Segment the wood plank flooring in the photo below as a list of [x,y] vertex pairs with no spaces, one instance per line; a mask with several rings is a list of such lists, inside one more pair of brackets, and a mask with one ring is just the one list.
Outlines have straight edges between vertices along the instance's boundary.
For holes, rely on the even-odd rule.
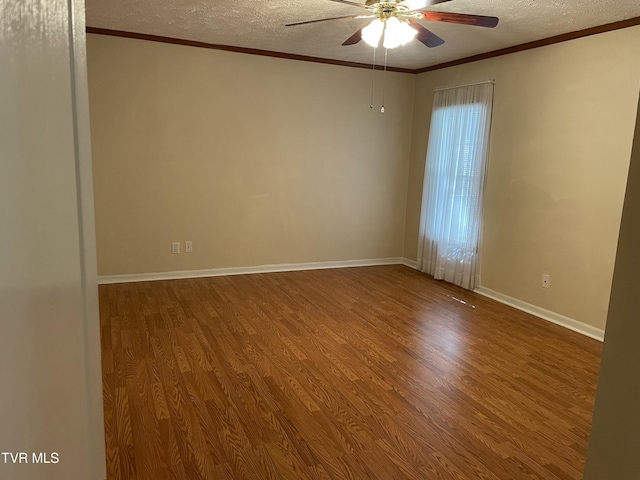
[[459,479],[582,479],[601,350],[601,343],[399,265],[107,285],[100,286],[100,298],[106,443],[109,479],[169,480],[178,479]]

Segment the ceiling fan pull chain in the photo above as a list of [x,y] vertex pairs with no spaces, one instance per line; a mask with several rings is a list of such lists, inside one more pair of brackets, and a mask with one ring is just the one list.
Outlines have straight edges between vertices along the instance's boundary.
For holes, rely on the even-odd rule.
[[374,87],[375,68],[376,52],[376,48],[373,48],[373,54],[372,73],[371,92],[371,96],[369,108],[371,109],[375,106],[373,105]]
[[385,113],[384,101],[384,97],[385,83],[387,67],[387,58],[388,50],[389,49],[385,48],[384,65],[383,75],[382,90],[382,96],[381,113]]

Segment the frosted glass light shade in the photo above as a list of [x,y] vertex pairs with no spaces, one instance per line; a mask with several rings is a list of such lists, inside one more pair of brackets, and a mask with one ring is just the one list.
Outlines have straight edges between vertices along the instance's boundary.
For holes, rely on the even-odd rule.
[[383,31],[384,27],[384,23],[378,19],[374,19],[370,24],[363,28],[361,34],[361,38],[369,45],[375,48],[379,46],[380,41]]
[[411,28],[408,23],[399,20],[395,17],[390,17],[385,23],[383,46],[388,49],[395,48],[399,46],[404,45],[413,39],[417,33],[416,29]]

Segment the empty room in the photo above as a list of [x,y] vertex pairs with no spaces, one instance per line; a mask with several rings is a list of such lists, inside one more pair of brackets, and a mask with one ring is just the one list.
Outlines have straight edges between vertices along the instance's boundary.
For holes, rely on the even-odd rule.
[[0,479],[151,479],[476,479],[623,480],[640,478],[640,384],[637,311],[639,254],[640,134],[636,125],[640,84],[640,5],[633,1],[552,2],[452,0],[366,1],[150,2],[53,1],[30,6],[3,2],[0,135],[3,240],[0,249],[0,313],[6,333],[1,339]]

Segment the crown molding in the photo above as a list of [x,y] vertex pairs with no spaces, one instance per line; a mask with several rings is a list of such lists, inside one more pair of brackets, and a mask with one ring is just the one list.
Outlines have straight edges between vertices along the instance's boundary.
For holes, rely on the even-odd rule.
[[[414,74],[419,74],[506,55],[564,42],[589,36],[640,25],[640,16],[629,19],[567,33],[543,39],[513,46],[443,63],[416,69],[393,67],[387,67],[387,71]],[[226,51],[294,60],[358,68],[372,69],[372,65],[368,64],[294,54],[265,50],[217,44],[132,32],[93,27],[87,26],[87,33],[128,38],[164,43]],[[383,70],[382,65],[375,65],[376,69]]]
[[419,74],[451,67],[524,51],[568,41],[589,36],[640,25],[640,17],[636,17],[629,19],[576,31],[522,44],[464,58],[414,70],[413,73]]
[[[368,64],[301,55],[280,52],[226,45],[214,44],[196,41],[153,35],[131,32],[92,27],[87,27],[87,33],[129,38],[157,42],[217,50],[248,54],[294,60],[350,67],[372,69],[372,65]],[[412,74],[416,72],[412,69],[393,67],[387,67],[387,71]],[[376,65],[376,70],[383,70],[382,66]]]

